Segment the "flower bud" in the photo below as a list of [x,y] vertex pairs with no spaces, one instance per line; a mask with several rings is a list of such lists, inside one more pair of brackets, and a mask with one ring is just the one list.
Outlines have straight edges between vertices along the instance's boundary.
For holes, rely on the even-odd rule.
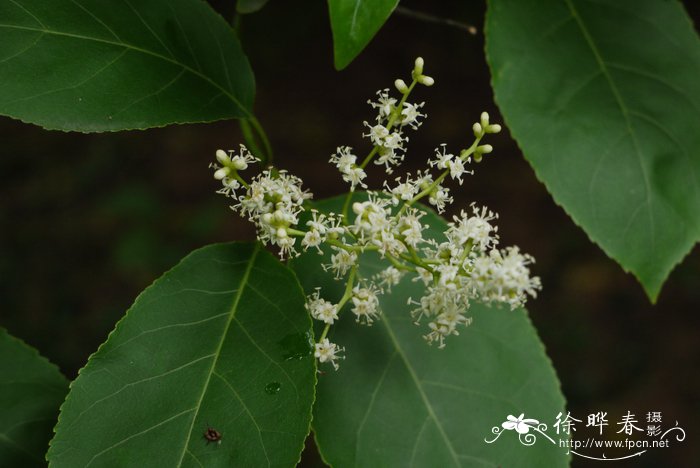
[[474,123],[473,127],[472,127],[474,135],[478,138],[479,137],[483,136],[483,129],[480,123]]
[[408,88],[405,82],[401,79],[396,79],[398,80],[395,80],[394,84],[396,88],[400,93],[404,94],[407,92]]
[[493,147],[491,145],[488,144],[479,146],[476,148],[476,152],[480,154],[487,154],[492,152],[493,151]]
[[481,122],[480,122],[482,127],[488,127],[489,125],[489,114],[486,112],[482,112],[480,118]]
[[418,82],[426,86],[432,86],[434,83],[434,79],[431,77],[426,75],[422,75],[417,78]]
[[247,169],[248,165],[246,161],[242,157],[238,156],[235,156],[232,160],[231,159],[233,167],[237,170],[243,170]]
[[418,76],[422,75],[424,66],[424,61],[422,57],[418,57],[415,61],[414,68],[414,72],[416,76]]
[[490,124],[486,129],[487,132],[490,133],[499,133],[501,130],[502,129],[500,125],[498,124]]
[[220,149],[216,151],[216,157],[217,161],[221,164],[225,164],[229,161],[230,161],[229,155],[223,150]]
[[285,228],[281,227],[277,229],[276,234],[279,239],[284,239],[288,237],[287,231]]
[[224,167],[219,169],[215,171],[214,176],[214,178],[218,180],[222,180],[223,179],[229,175],[230,170],[228,167]]

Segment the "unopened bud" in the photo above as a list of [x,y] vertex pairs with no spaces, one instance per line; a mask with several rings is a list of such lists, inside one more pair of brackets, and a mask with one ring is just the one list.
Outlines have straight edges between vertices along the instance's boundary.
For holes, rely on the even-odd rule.
[[433,78],[429,76],[425,75],[420,75],[417,79],[418,82],[426,86],[432,86],[435,82]]
[[482,136],[483,134],[483,130],[482,126],[478,123],[474,123],[473,127],[472,127],[474,134],[477,138]]
[[492,152],[493,151],[493,147],[491,145],[488,144],[479,146],[476,148],[476,152],[480,154],[487,154]]
[[248,165],[246,161],[242,157],[238,156],[234,156],[236,157],[232,158],[232,163],[233,167],[237,170],[243,170],[247,169]]
[[219,169],[215,171],[214,176],[214,178],[218,180],[222,180],[223,179],[229,175],[230,170],[228,167],[224,167]]
[[219,163],[224,164],[230,160],[229,155],[223,150],[220,149],[216,151],[216,158]]
[[360,214],[364,211],[362,203],[356,202],[354,204],[353,202],[352,208],[354,213],[359,215]]
[[489,114],[486,112],[482,112],[480,118],[482,127],[488,127],[489,123]]
[[283,239],[288,237],[287,231],[285,228],[281,227],[277,229],[276,233],[278,238]]
[[418,76],[422,75],[424,66],[424,61],[421,56],[415,59],[414,70],[414,72],[416,76]]
[[486,129],[488,133],[498,133],[501,131],[502,127],[498,124],[490,124]]
[[407,92],[408,88],[405,82],[401,79],[396,79],[398,80],[395,80],[394,84],[396,88],[400,93],[404,94]]

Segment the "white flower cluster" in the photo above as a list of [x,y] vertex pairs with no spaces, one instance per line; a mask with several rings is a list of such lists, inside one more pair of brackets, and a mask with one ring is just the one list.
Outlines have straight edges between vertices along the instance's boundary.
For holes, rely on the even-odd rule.
[[[219,192],[236,200],[232,207],[257,225],[259,240],[278,247],[282,258],[312,249],[330,254],[330,263],[322,266],[338,279],[345,282],[345,294],[336,302],[326,300],[318,289],[308,297],[306,307],[312,317],[325,325],[313,353],[320,363],[331,363],[336,370],[345,349],[329,341],[327,335],[346,305],[359,324],[371,325],[381,317],[379,295],[388,293],[408,275],[424,285],[422,296],[408,301],[415,306],[411,313],[416,324],[427,322],[425,340],[442,348],[448,335],[459,335],[459,328],[472,322],[467,315],[471,302],[506,304],[513,308],[521,307],[529,296],[535,297],[541,286],[539,278],[530,276],[529,266],[535,260],[515,247],[500,248],[495,222],[497,215],[486,208],[474,205],[452,218],[440,242],[426,232],[429,226],[422,221],[426,212],[414,206],[421,200],[426,201],[441,213],[454,200],[444,182],[449,178],[462,185],[464,176],[474,172],[466,168],[492,151],[491,145],[479,143],[485,135],[500,132],[501,126],[490,123],[488,113],[482,113],[480,120],[472,126],[475,139],[472,145],[456,154],[449,153],[445,145],[438,146],[426,170],[394,179],[394,184],[385,181],[382,192],[368,192],[366,200],[353,202],[349,193],[342,213],[324,214],[308,207],[305,201],[312,196],[301,188],[301,180],[283,171],[268,169],[247,182],[239,175],[254,159],[243,145],[238,155],[218,150],[214,176],[224,184]],[[340,146],[330,159],[353,192],[358,186],[367,189],[365,168],[371,161],[386,168],[388,174],[402,162],[407,138],[402,131],[407,126],[417,130],[424,115],[420,111],[424,104],[409,104],[406,99],[417,84],[432,85],[435,80],[423,74],[423,59],[417,58],[409,85],[399,79],[394,83],[402,98],[391,97],[388,89],[379,91],[377,100],[368,102],[378,113],[374,126],[365,122],[373,148],[360,163],[350,146]],[[388,266],[376,275],[366,278],[360,275],[358,258],[363,252],[374,252],[388,262]],[[300,214],[306,211],[306,223],[300,226]]]

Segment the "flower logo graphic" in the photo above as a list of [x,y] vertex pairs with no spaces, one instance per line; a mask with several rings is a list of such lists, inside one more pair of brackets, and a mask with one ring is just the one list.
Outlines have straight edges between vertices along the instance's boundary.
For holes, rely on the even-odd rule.
[[517,417],[512,415],[508,415],[505,421],[499,426],[492,427],[491,432],[496,436],[490,440],[485,438],[484,441],[489,444],[495,442],[505,431],[513,431],[517,432],[519,441],[526,446],[532,446],[536,441],[538,436],[532,432],[538,433],[548,439],[551,443],[556,445],[556,442],[543,431],[547,431],[547,425],[535,419],[526,418],[523,412]]
[[502,423],[503,429],[510,430],[516,430],[520,434],[527,434],[531,427],[537,427],[539,421],[535,419],[524,419],[524,413],[521,413],[517,418],[512,415],[508,415],[506,421]]

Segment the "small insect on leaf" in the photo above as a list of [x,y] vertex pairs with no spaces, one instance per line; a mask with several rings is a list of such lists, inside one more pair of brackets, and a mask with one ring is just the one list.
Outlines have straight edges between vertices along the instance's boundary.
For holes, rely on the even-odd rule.
[[204,432],[203,436],[207,441],[207,446],[209,443],[216,442],[217,444],[221,444],[222,434],[215,429],[211,427],[207,427],[206,431]]

